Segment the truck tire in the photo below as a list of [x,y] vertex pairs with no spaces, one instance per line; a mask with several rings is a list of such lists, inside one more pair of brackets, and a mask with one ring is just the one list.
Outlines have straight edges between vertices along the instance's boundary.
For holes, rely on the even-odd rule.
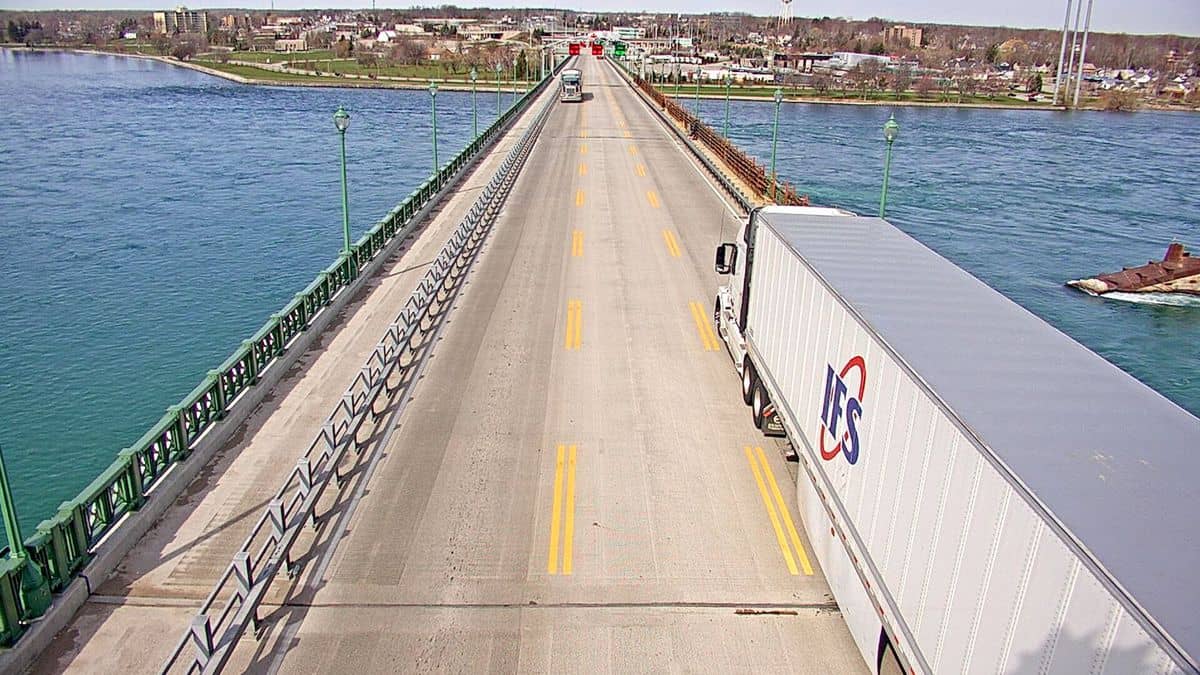
[[764,427],[764,412],[769,404],[769,397],[761,381],[757,381],[753,392],[751,404],[752,417],[756,428],[762,430]]
[[754,391],[758,383],[758,379],[757,374],[752,363],[747,355],[743,357],[742,370],[742,390],[743,400],[745,404],[750,405]]

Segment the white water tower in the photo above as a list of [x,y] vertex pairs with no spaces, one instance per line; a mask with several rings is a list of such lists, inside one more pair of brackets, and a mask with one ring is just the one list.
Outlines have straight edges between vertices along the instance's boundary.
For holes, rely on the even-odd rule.
[[792,0],[782,0],[781,5],[779,18],[780,22],[780,25],[790,24],[793,18]]

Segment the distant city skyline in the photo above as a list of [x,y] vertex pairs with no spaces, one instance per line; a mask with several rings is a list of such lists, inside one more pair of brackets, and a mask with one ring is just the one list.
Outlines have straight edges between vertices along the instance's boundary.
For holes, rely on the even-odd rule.
[[[1012,0],[994,3],[975,3],[958,0],[915,0],[899,5],[889,0],[794,0],[793,13],[798,18],[830,16],[857,19],[880,17],[901,23],[906,22],[1061,29],[1066,0]],[[1147,34],[1168,33],[1200,37],[1200,0],[1146,0],[1136,3],[1113,0],[1096,0],[1091,27],[1096,31]],[[456,2],[461,7],[525,8],[534,3],[547,9],[589,11],[632,11],[702,13],[726,11],[745,12],[760,16],[778,15],[780,4],[772,0],[754,0],[723,4],[718,0],[612,0],[601,3],[569,0],[533,0],[529,2],[496,0],[492,2]],[[144,10],[165,9],[181,3],[176,0],[0,0],[0,9],[40,11],[59,9],[119,9]],[[370,3],[362,0],[276,0],[274,6],[278,11],[319,8],[342,9],[370,8]],[[231,3],[221,0],[194,0],[184,4],[195,9],[230,8]],[[270,0],[260,0],[238,8],[265,10],[271,7]],[[377,0],[377,9],[407,9],[414,5],[403,6]]]

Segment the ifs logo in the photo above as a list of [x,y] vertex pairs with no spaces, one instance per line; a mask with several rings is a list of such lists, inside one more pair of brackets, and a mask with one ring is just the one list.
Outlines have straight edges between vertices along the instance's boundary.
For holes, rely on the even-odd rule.
[[[863,412],[863,402],[867,377],[865,362],[862,356],[854,356],[837,373],[830,364],[827,369],[821,415],[820,454],[824,460],[831,460],[841,452],[852,466],[857,462],[860,446],[857,426]],[[857,384],[857,396],[853,395],[847,384],[847,378]],[[827,450],[827,437],[836,443]],[[857,371],[856,376],[848,378],[852,371]]]

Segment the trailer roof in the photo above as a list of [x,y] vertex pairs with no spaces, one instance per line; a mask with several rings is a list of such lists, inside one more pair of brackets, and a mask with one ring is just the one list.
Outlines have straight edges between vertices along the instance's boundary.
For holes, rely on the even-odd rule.
[[905,361],[994,456],[1007,466],[1179,645],[1195,660],[1200,652],[1200,588],[1194,576],[1200,568],[1200,420],[882,219],[805,213],[797,208],[769,207],[759,212],[765,222],[869,324],[869,328]]

